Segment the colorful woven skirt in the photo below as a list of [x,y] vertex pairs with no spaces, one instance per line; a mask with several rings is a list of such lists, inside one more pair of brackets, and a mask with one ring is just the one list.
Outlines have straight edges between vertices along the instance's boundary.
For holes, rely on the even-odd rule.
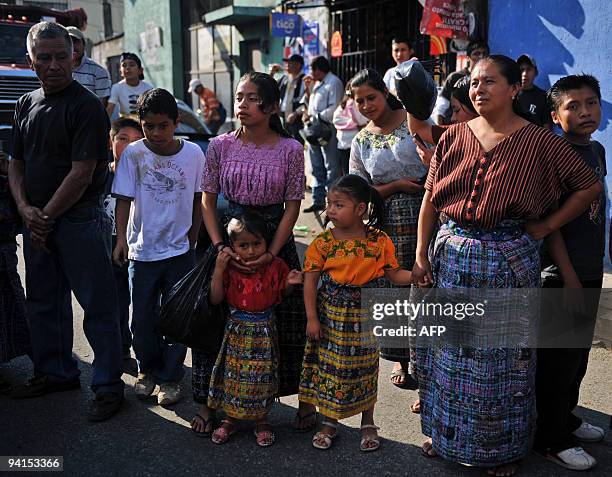
[[[434,450],[442,457],[451,461],[486,467],[512,462],[523,457],[530,451],[535,425],[535,350],[502,348],[488,349],[476,348],[443,347],[436,349],[416,348],[416,370],[420,388],[422,432],[432,438]],[[449,219],[439,231],[431,251],[431,261],[435,286],[441,288],[498,288],[539,287],[539,243],[528,237],[517,223],[503,222],[498,229],[489,232],[480,230],[461,228]]]
[[[419,213],[424,193],[413,194],[397,193],[385,199],[386,219],[384,230],[391,239],[396,249],[396,257],[401,268],[412,270],[416,256],[417,228]],[[409,348],[381,348],[380,356],[385,359],[393,361],[409,361]],[[391,288],[396,287],[387,280],[386,286]]]
[[208,406],[213,409],[223,409],[228,416],[238,419],[260,419],[266,416],[278,391],[278,359],[276,330],[274,314],[272,309],[259,313],[254,313],[233,309],[228,319],[221,348],[212,371],[208,401]]
[[[319,407],[319,412],[326,417],[334,419],[343,419],[360,413],[371,408],[377,401],[378,357],[378,349],[377,342],[367,322],[368,318],[367,310],[361,308],[361,287],[341,285],[332,280],[325,272],[322,276],[322,285],[318,292],[318,301],[317,306],[322,335],[319,341],[307,341],[302,370],[299,393],[299,400]],[[383,286],[385,281],[379,279],[365,286]]]

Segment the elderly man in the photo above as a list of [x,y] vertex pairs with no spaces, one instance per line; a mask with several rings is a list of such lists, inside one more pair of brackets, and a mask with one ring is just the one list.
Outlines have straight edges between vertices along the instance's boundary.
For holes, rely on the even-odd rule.
[[313,204],[303,210],[305,212],[319,212],[325,210],[326,192],[327,186],[331,184],[341,173],[337,150],[336,131],[332,124],[334,112],[344,95],[344,87],[340,79],[331,72],[331,67],[328,60],[323,55],[313,59],[311,63],[311,77],[304,78],[306,89],[305,100],[308,105],[308,109],[303,118],[305,125],[315,116],[327,122],[332,130],[331,138],[324,147],[317,145],[309,144],[309,153],[312,169],[312,174],[315,179],[312,196]]
[[85,55],[85,38],[83,33],[77,27],[70,26],[66,28],[71,38],[74,52],[73,57],[73,78],[98,96],[106,107],[110,94],[111,88],[111,82],[109,74],[105,68]]
[[31,330],[34,368],[34,376],[25,384],[14,388],[12,398],[29,398],[80,387],[78,365],[72,355],[73,337],[71,290],[84,310],[84,331],[94,352],[92,389],[96,395],[88,414],[90,421],[101,421],[107,419],[117,412],[123,400],[122,357],[116,294],[110,257],[111,237],[110,224],[101,205],[108,171],[108,146],[109,120],[99,99],[72,77],[72,45],[67,29],[56,23],[41,22],[31,27],[27,39],[28,59],[43,87],[21,97],[17,102],[13,127],[13,158],[9,166],[9,184],[19,212],[26,226],[23,234],[26,275],[26,308]]

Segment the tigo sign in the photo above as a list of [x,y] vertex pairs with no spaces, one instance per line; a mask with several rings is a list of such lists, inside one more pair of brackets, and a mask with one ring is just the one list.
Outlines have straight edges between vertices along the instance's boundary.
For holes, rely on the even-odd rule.
[[272,36],[281,37],[299,37],[301,34],[301,19],[299,15],[295,14],[286,14],[275,12],[270,15],[271,30]]

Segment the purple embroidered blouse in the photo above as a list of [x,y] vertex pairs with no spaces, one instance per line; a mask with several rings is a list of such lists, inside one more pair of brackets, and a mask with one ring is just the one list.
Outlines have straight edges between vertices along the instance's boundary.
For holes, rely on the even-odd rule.
[[263,206],[280,203],[290,200],[302,200],[304,196],[305,181],[303,148],[299,142],[290,138],[280,137],[276,145],[258,147],[251,143],[244,143],[236,137],[234,131],[216,137],[212,139],[207,150],[201,190],[210,193],[223,193],[227,199],[243,205]]

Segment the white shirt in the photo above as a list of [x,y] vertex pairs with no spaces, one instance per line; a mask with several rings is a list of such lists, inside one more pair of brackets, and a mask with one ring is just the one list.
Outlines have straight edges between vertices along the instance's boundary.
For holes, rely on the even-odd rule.
[[117,168],[111,192],[115,197],[133,199],[127,230],[128,259],[147,262],[163,260],[186,253],[189,249],[188,233],[192,225],[194,195],[201,192],[202,175],[204,164],[204,155],[197,144],[182,140],[182,149],[172,156],[164,156],[153,153],[145,144],[144,139],[129,144],[122,155]]
[[105,68],[91,59],[85,56],[83,56],[81,63],[77,68],[73,70],[73,78],[94,93],[100,98],[105,98],[109,97],[111,90],[111,82],[109,74]]
[[308,115],[313,116],[320,115],[322,119],[331,123],[333,119],[333,114],[344,95],[344,86],[339,78],[329,71],[322,81],[318,82],[314,87],[309,99],[308,106]]
[[137,86],[129,86],[124,79],[118,83],[112,86],[109,101],[109,103],[118,104],[119,106],[119,114],[124,115],[137,114],[137,102],[139,97],[148,90],[153,89],[153,85],[141,80]]
[[391,93],[395,95],[396,93],[395,83],[394,78],[395,72],[397,67],[392,67],[387,70],[383,78],[385,84]]

